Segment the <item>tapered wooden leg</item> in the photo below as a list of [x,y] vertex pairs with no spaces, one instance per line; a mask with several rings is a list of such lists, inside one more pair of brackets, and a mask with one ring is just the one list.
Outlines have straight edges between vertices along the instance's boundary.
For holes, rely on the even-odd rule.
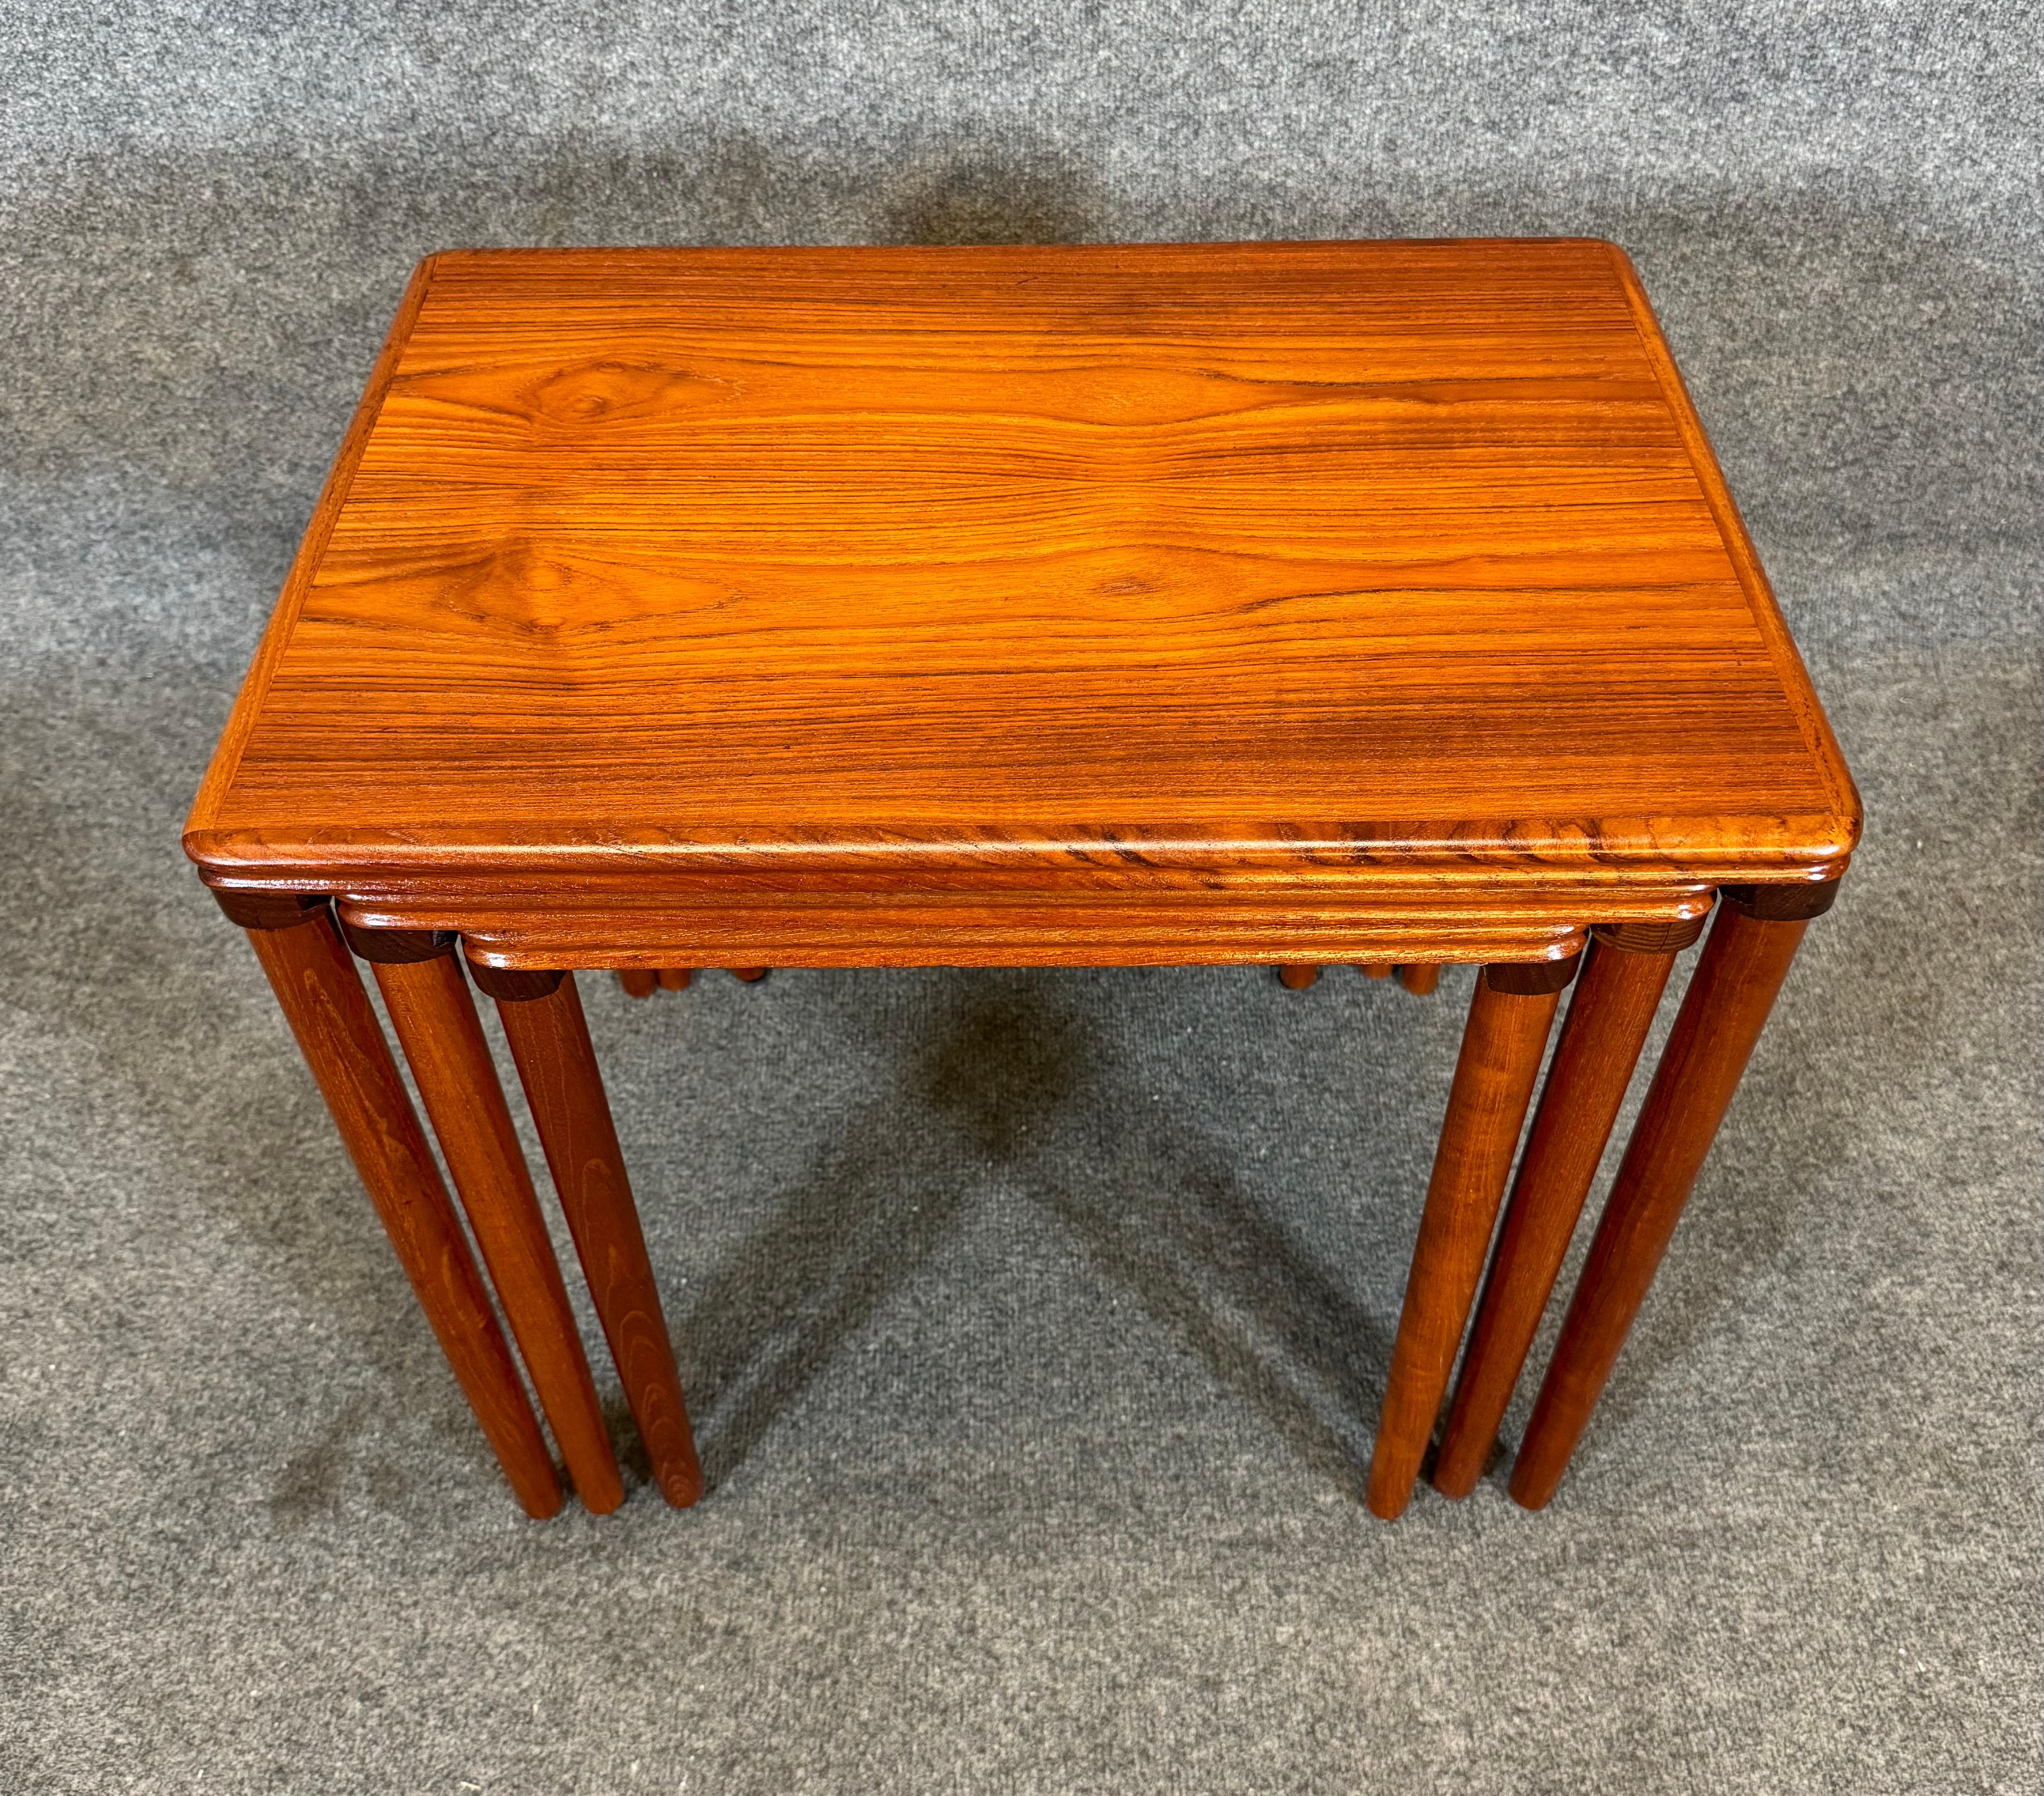
[[687,988],[691,983],[692,970],[688,968],[664,968],[659,971],[657,976],[659,988],[667,990],[681,990]]
[[385,1002],[507,1319],[576,1490],[590,1511],[607,1514],[621,1503],[624,1488],[559,1266],[451,935],[348,929],[349,945],[371,963]]
[[601,1322],[663,1497],[678,1508],[692,1505],[701,1494],[702,1479],[670,1342],[624,1165],[572,974],[521,974],[473,967],[476,983],[498,1000],[499,1012]]
[[1476,983],[1412,1263],[1372,1459],[1367,1502],[1383,1519],[1394,1519],[1406,1506],[1433,1429],[1477,1286],[1559,994],[1575,967],[1573,963],[1487,968]]
[[1509,1488],[1512,1498],[1529,1509],[1542,1508],[1551,1499],[1609,1375],[1811,918],[1829,906],[1832,886],[1750,888],[1726,894],[1614,1183],[1516,1462]]
[[1400,964],[1395,968],[1397,982],[1408,992],[1416,995],[1427,995],[1436,990],[1440,974],[1439,965],[1431,963],[1419,964]]
[[284,920],[275,910],[293,902],[275,895],[216,893],[230,917],[243,925],[407,1276],[520,1504],[533,1517],[551,1517],[562,1507],[563,1494],[551,1456],[441,1179],[354,963],[325,904]]
[[1466,1496],[1479,1479],[1550,1295],[1674,962],[1675,952],[1692,943],[1703,927],[1700,920],[1671,931],[1656,925],[1600,932],[1575,989],[1516,1179],[1466,1352],[1432,1475],[1434,1486],[1451,1498]]
[[1320,968],[1316,965],[1282,965],[1278,969],[1281,983],[1289,990],[1303,990],[1312,986],[1319,979]]
[[623,969],[617,973],[618,982],[628,997],[642,999],[651,997],[659,987],[660,983],[655,971],[645,969]]

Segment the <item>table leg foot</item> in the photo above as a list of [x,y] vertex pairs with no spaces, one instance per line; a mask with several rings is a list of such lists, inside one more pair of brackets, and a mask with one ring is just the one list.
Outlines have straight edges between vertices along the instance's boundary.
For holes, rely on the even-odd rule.
[[306,910],[293,896],[216,892],[225,911],[245,930],[423,1310],[522,1508],[536,1518],[555,1514],[564,1500],[555,1467],[448,1196],[359,975],[325,900]]
[[578,1493],[586,1507],[597,1514],[610,1513],[623,1501],[623,1485],[557,1260],[451,934],[347,929],[350,946],[370,963],[505,1313]]
[[1477,980],[1411,1267],[1372,1459],[1366,1501],[1373,1512],[1388,1521],[1403,1513],[1416,1482],[1477,1288],[1512,1156],[1531,1098],[1559,996],[1575,967],[1573,960],[1530,968],[1489,967]]
[[686,989],[692,981],[692,968],[663,968],[658,971],[657,979],[659,988],[665,990],[678,991]]
[[1318,965],[1281,965],[1278,969],[1281,981],[1285,986],[1292,990],[1303,990],[1311,987],[1319,979],[1320,970]]
[[755,983],[763,979],[770,969],[764,967],[732,968],[734,977],[746,983]]
[[613,1359],[659,1489],[669,1504],[686,1508],[701,1495],[702,1478],[670,1341],[624,1165],[572,973],[509,973],[472,965],[476,983],[494,998]]
[[617,975],[620,986],[629,998],[641,999],[651,998],[659,987],[658,975],[652,969],[620,969]]
[[1635,948],[1635,936],[1622,929],[1600,933],[1573,994],[1508,1203],[1431,1476],[1435,1488],[1452,1498],[1466,1497],[1481,1476],[1549,1298],[1680,948],[1692,944],[1703,929],[1699,918],[1681,940],[1655,928]]
[[1551,1500],[1610,1374],[1811,918],[1828,907],[1835,885],[1750,888],[1726,893],[1614,1183],[1513,1468],[1509,1493],[1522,1506],[1539,1509]]
[[1394,968],[1397,982],[1407,991],[1416,995],[1428,995],[1437,988],[1440,974],[1440,966],[1432,963],[1399,964]]

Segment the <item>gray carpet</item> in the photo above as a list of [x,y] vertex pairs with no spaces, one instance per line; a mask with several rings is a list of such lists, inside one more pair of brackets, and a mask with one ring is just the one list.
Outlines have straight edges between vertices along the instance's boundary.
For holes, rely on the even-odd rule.
[[[2036,1791],[2041,1778],[2039,918],[2039,17],[2029,5],[1766,7],[892,5],[287,8],[195,4],[0,10],[0,282],[4,282],[0,1084],[6,1146],[0,1224],[0,1789],[25,1791]],[[1642,265],[1866,794],[1869,840],[1838,911],[1815,928],[1570,1483],[1544,1516],[1519,1513],[1493,1476],[1459,1507],[1424,1491],[1395,1527],[1370,1518],[1358,1488],[1468,974],[1424,1002],[1343,972],[1297,995],[1258,972],[778,974],[635,1006],[592,980],[591,1006],[700,1421],[712,1493],[680,1517],[643,1486],[611,1519],[520,1520],[417,1314],[252,963],[181,862],[179,822],[409,263],[432,248],[486,243],[947,240],[1554,232],[1614,236]]]

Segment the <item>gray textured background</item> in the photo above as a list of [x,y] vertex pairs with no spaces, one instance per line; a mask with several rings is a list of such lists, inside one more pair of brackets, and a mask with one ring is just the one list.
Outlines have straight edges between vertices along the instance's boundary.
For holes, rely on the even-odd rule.
[[[0,879],[0,1785],[11,1790],[2034,1790],[2040,1787],[2039,818],[2039,15],[2032,5],[1773,7],[877,5],[283,7],[194,3],[0,10],[0,279],[5,287]],[[1815,929],[1570,1484],[1538,1519],[1488,1483],[1459,1508],[1424,1492],[1395,1528],[1363,1512],[1358,1483],[1468,975],[1424,1003],[1342,973],[1298,995],[1257,973],[785,975],[634,1007],[592,981],[592,1003],[714,1483],[686,1517],[639,1490],[616,1517],[521,1521],[461,1406],[248,956],[183,867],[177,827],[409,263],[459,244],[982,240],[1549,232],[1612,235],[1640,263],[1865,791],[1870,841],[1838,911]]]

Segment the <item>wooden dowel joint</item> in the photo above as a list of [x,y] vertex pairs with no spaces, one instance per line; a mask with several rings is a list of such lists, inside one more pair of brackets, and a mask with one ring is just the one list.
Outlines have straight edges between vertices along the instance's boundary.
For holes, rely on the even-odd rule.
[[440,930],[373,929],[349,923],[344,918],[340,921],[343,936],[355,956],[374,965],[402,965],[418,963],[453,955],[459,941],[456,932]]
[[505,969],[489,967],[471,958],[467,962],[469,973],[477,988],[501,1004],[519,1004],[539,1001],[553,995],[567,976],[565,971]]
[[1834,879],[1823,882],[1729,886],[1721,888],[1722,896],[1757,921],[1808,921],[1827,913],[1834,906],[1842,880]]
[[1560,993],[1573,981],[1582,959],[1579,952],[1564,960],[1534,962],[1494,963],[1485,967],[1482,983],[1497,993],[1524,997]]
[[226,918],[248,932],[270,932],[293,929],[313,921],[332,902],[328,894],[239,890],[217,886],[207,887]]
[[1692,917],[1663,921],[1639,921],[1593,925],[1591,932],[1594,940],[1608,948],[1645,955],[1673,955],[1687,949],[1700,939],[1708,924],[1708,911]]

